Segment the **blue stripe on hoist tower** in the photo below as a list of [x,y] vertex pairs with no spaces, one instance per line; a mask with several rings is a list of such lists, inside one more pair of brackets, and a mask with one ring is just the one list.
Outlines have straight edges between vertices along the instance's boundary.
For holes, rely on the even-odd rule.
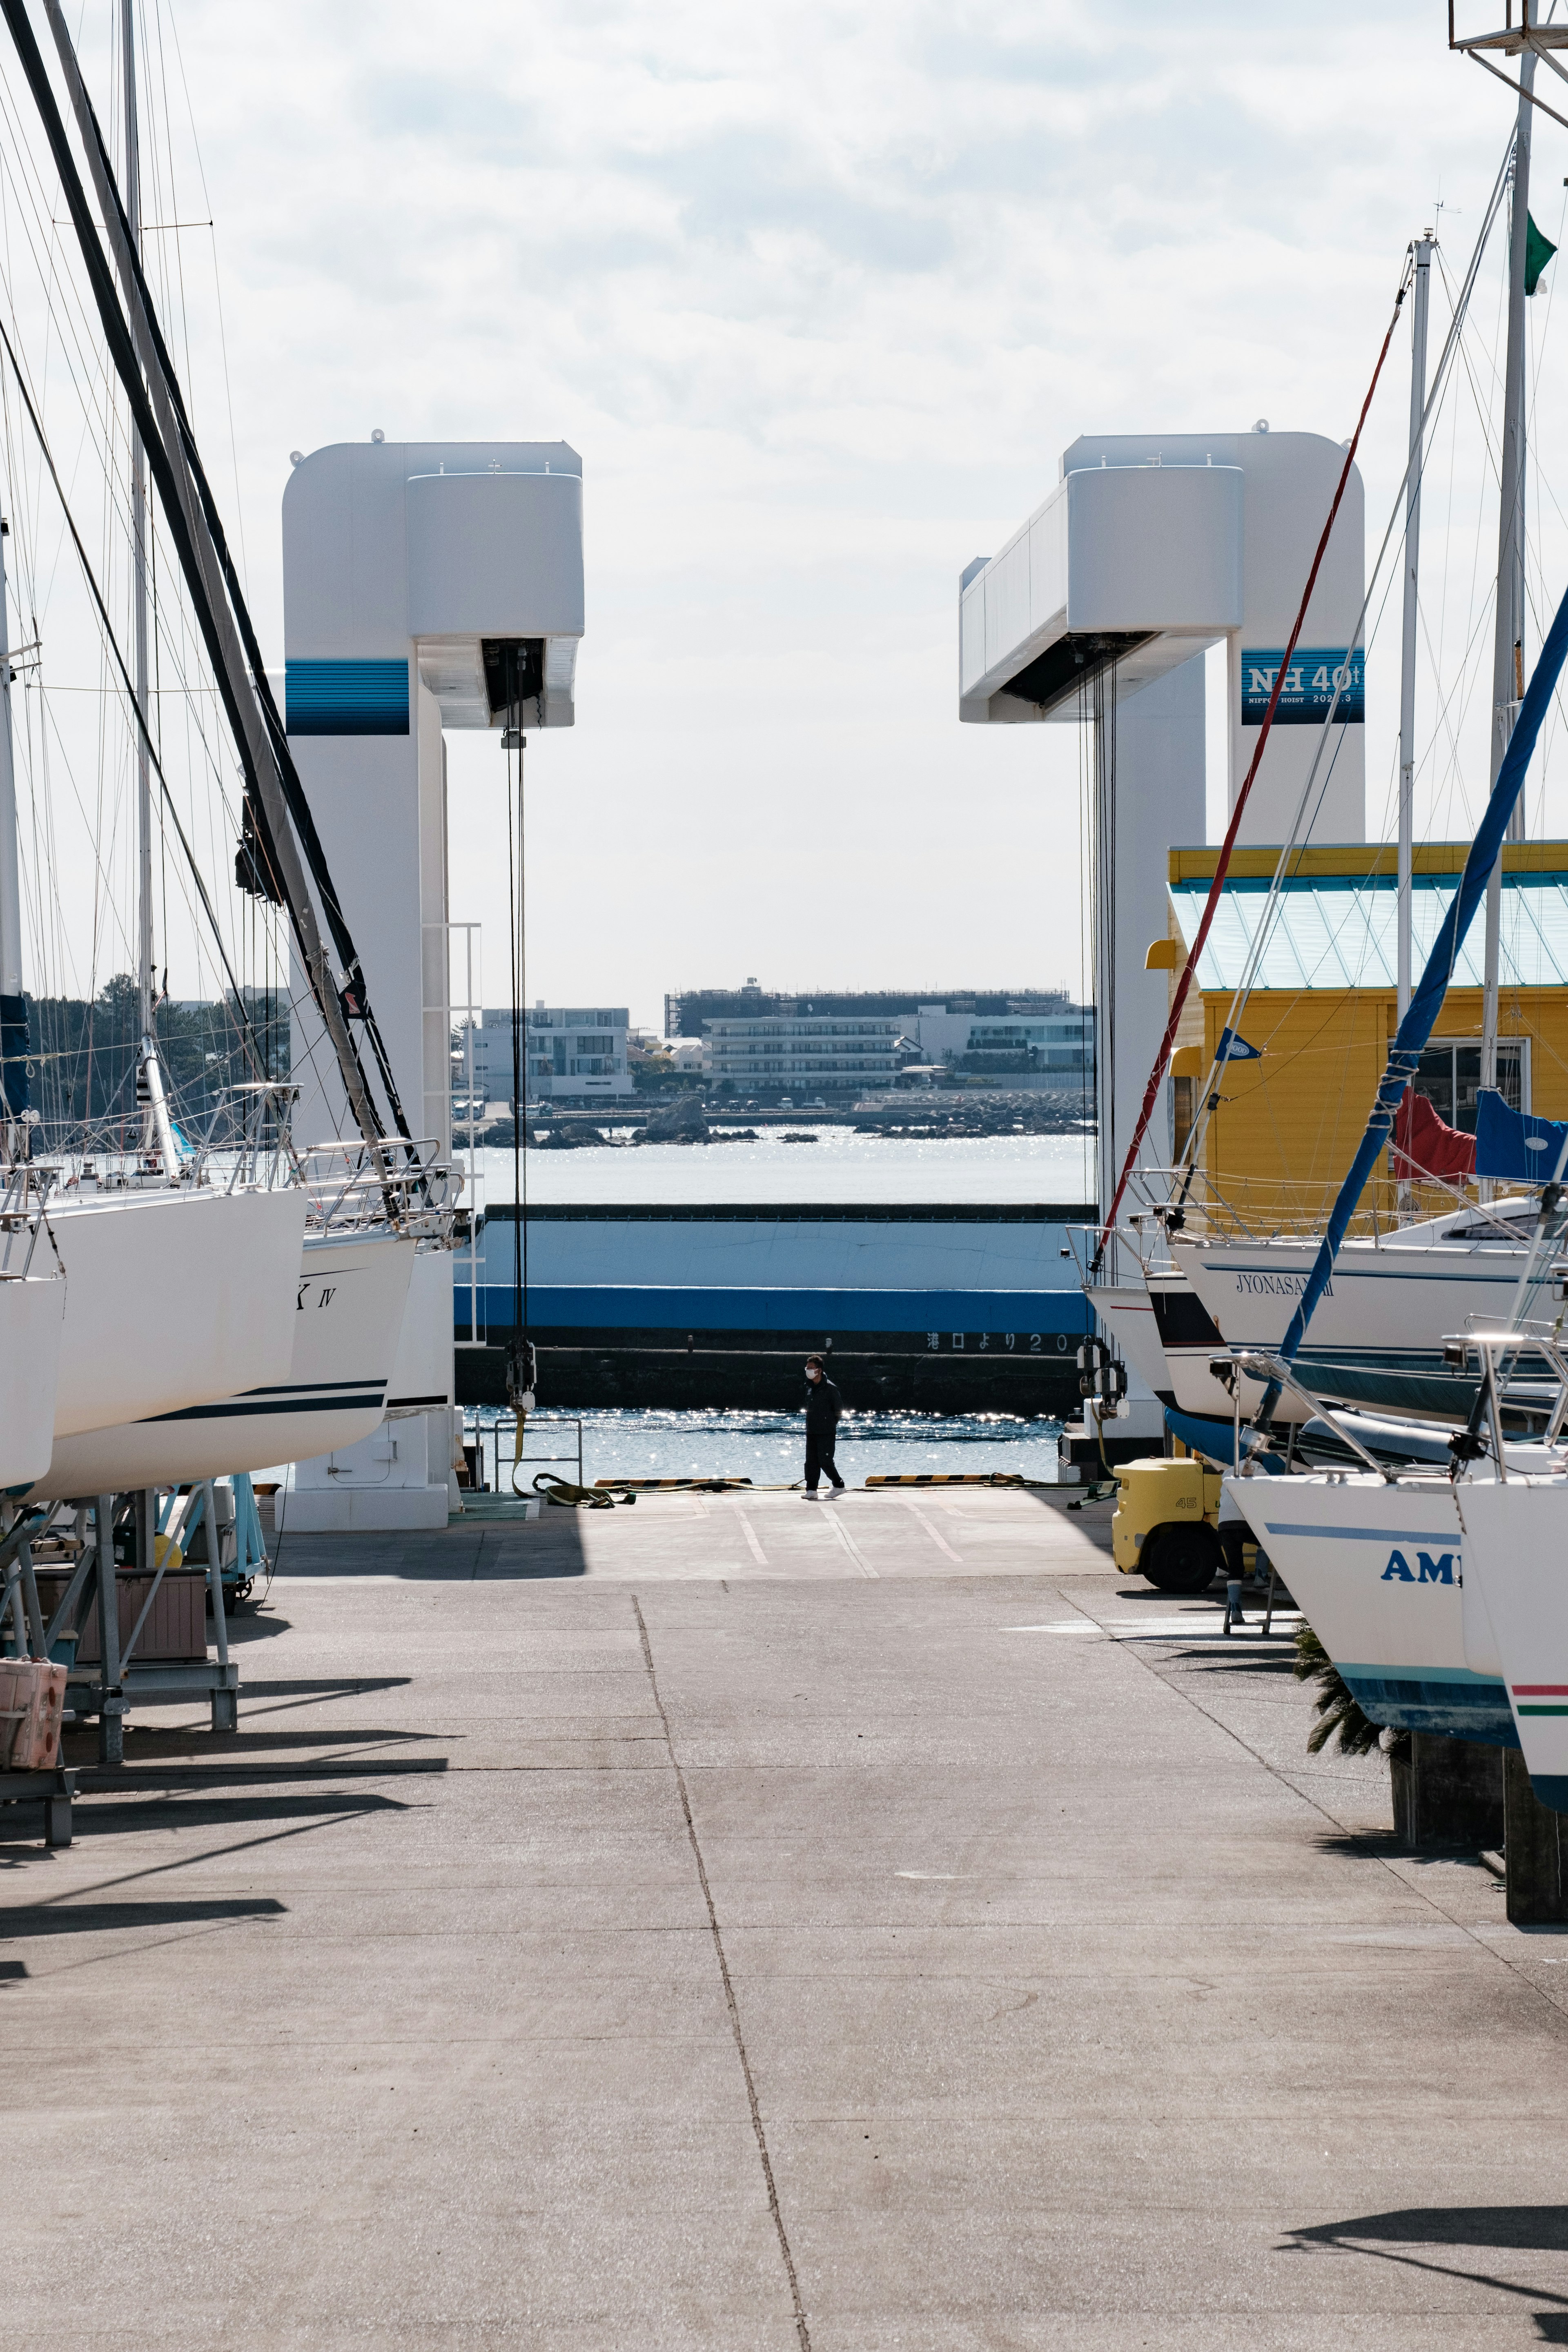
[[406,735],[409,731],[409,665],[405,659],[290,659],[286,663],[286,723],[289,735]]

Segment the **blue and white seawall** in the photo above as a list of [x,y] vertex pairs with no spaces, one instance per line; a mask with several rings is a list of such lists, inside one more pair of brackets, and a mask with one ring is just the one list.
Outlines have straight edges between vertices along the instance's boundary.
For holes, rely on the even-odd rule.
[[518,1327],[519,1234],[523,1234],[527,1334],[550,1363],[551,1402],[770,1405],[795,1395],[803,1349],[830,1352],[850,1405],[1063,1413],[1077,1403],[1076,1350],[1090,1322],[1068,1241],[1068,1228],[1093,1223],[1091,1205],[528,1206],[522,1220],[510,1203],[489,1209],[479,1228],[474,1265],[460,1252],[456,1270],[457,1338],[489,1344],[458,1350],[459,1376],[478,1396],[500,1392],[501,1352]]

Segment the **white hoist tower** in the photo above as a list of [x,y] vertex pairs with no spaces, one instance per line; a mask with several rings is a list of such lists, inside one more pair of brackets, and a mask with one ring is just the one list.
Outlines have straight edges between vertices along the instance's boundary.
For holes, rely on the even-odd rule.
[[[1228,814],[1246,774],[1343,462],[1343,447],[1315,434],[1270,432],[1262,424],[1247,433],[1083,436],[1063,454],[1058,485],[995,556],[973,561],[960,576],[960,719],[967,723],[1088,722],[1094,731],[1095,1004],[1099,1211],[1110,1201],[1168,1015],[1167,973],[1144,968],[1147,949],[1168,929],[1168,851],[1205,841],[1205,650],[1226,644]],[[1364,652],[1351,641],[1364,595],[1363,483],[1352,468],[1240,832],[1243,843],[1279,843],[1288,837],[1339,672],[1344,673],[1331,755],[1321,773],[1311,837],[1320,843],[1365,840]],[[1169,1083],[1165,1108],[1150,1128],[1148,1157],[1170,1156]]]
[[[411,1129],[451,1153],[451,1046],[445,734],[449,729],[533,731],[573,725],[575,657],[584,626],[581,458],[564,442],[389,442],[378,436],[368,443],[331,445],[297,459],[282,499],[287,721],[290,748],[326,853]],[[376,1437],[327,1465],[300,1465],[290,1524],[445,1525],[453,1396],[454,1285],[449,1254],[419,1257],[386,1405],[406,1422],[428,1415],[427,1445],[407,1426],[395,1451],[402,1471],[389,1478]],[[304,1034],[295,1040],[296,1134],[308,1144],[354,1133],[335,1071]],[[377,1487],[374,1519],[352,1513],[359,1488]]]

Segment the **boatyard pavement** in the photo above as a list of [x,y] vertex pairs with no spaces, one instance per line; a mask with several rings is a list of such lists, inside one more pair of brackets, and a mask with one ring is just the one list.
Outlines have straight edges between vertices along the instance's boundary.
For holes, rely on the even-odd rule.
[[1310,1695],[1290,1678],[1288,1636],[1224,1638],[1215,1600],[1174,1601],[1111,1571],[1105,1507],[1071,1515],[1061,1494],[928,1489],[808,1505],[793,1493],[656,1497],[611,1512],[463,1521],[429,1537],[287,1535],[266,1605],[237,1629],[244,1690],[237,1737],[167,1710],[132,1719],[122,1772],[85,1771],[72,1847],[46,1851],[30,1813],[3,1817],[4,2228],[8,2328],[18,2342],[116,2346],[547,2347],[547,2352],[992,2352],[1511,2347],[1568,2341],[1568,1933],[1510,1929],[1500,1888],[1473,1856],[1413,1856],[1393,1841],[1384,1762],[1310,1757]]

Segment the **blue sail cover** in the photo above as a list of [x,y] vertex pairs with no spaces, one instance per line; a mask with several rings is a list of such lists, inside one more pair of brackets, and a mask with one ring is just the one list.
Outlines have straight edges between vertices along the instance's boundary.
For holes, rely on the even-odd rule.
[[[1163,1416],[1168,1431],[1192,1452],[1222,1467],[1235,1465],[1235,1427],[1232,1420],[1190,1414],[1167,1406]],[[1257,1434],[1243,1423],[1241,1455],[1272,1475],[1283,1475],[1286,1465],[1284,1460],[1274,1453],[1263,1449]]]
[[1484,1088],[1478,1093],[1476,1172],[1480,1176],[1512,1182],[1542,1186],[1556,1180],[1568,1139],[1568,1125],[1513,1110],[1500,1092]]

